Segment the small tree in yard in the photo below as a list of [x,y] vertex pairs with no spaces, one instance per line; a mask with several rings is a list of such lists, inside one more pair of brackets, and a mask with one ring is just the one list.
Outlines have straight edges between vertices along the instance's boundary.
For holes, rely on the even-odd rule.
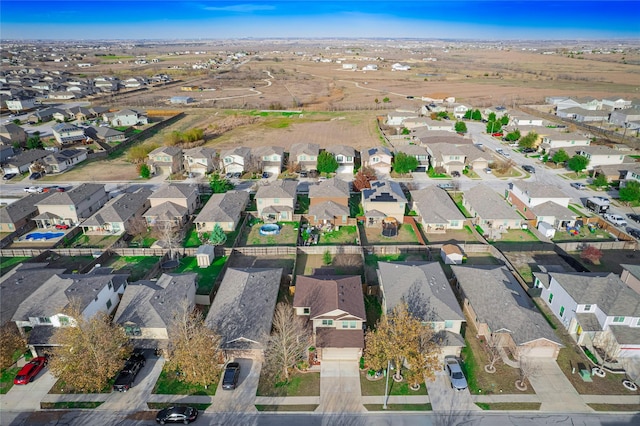
[[537,367],[535,364],[534,359],[526,355],[528,354],[521,354],[519,360],[519,369],[520,377],[515,384],[517,389],[525,391],[528,387],[526,382],[536,375],[537,371]]
[[209,242],[214,245],[221,245],[226,243],[227,237],[225,233],[219,224],[215,224],[214,228],[209,237]]
[[505,137],[506,140],[511,142],[516,141],[521,138],[521,134],[519,130],[520,129],[516,129],[512,132],[508,133]]
[[327,250],[326,250],[323,255],[323,264],[326,265],[330,265],[332,262],[332,258],[331,253]]
[[551,161],[555,163],[556,164],[565,163],[569,158],[569,156],[565,150],[561,149],[560,149],[554,153],[551,159]]
[[172,316],[172,320],[168,327],[169,343],[169,358],[166,364],[169,369],[178,373],[177,380],[196,385],[207,386],[218,379],[221,371],[220,366],[222,359],[222,354],[220,348],[221,339],[219,335],[207,327],[200,312],[189,307],[188,303],[184,302],[179,304]]
[[401,174],[405,174],[410,172],[414,170],[418,167],[418,161],[415,156],[408,155],[402,152],[395,154],[393,166],[395,172]]
[[500,122],[505,126],[509,124],[509,116],[506,114],[501,117]]
[[224,178],[217,173],[213,173],[209,181],[210,187],[213,193],[225,193],[234,188],[234,185],[228,180]]
[[333,154],[327,151],[324,151],[319,154],[317,161],[317,170],[321,173],[335,173],[339,166],[339,165]]
[[606,176],[602,174],[599,174],[594,178],[593,183],[596,187],[604,187],[608,186],[608,181]]
[[99,312],[88,319],[83,316],[78,300],[72,300],[70,307],[64,310],[65,326],[54,328],[52,339],[54,344],[49,365],[50,372],[60,380],[69,384],[81,392],[93,393],[101,391],[123,366],[123,360],[129,356],[132,349],[129,344],[129,340],[122,327],[112,323],[106,312]]
[[581,258],[589,261],[595,265],[600,264],[600,261],[603,255],[602,251],[594,246],[589,245],[583,249],[580,255]]
[[619,197],[621,201],[628,202],[635,202],[640,201],[640,183],[632,180],[625,181],[625,186],[619,189]]
[[146,164],[142,163],[137,166],[138,168],[138,172],[140,177],[144,179],[149,179],[151,175],[150,167]]
[[19,351],[23,352],[26,348],[26,341],[20,334],[15,324],[11,322],[8,322],[0,327],[0,370],[8,368],[14,363],[14,355]]
[[466,123],[465,123],[462,121],[457,121],[455,124],[454,128],[457,133],[467,133],[467,128]]
[[528,134],[521,138],[518,144],[520,148],[532,148],[536,145],[535,144],[538,139],[538,134],[534,132],[529,132]]
[[569,169],[577,173],[578,173],[585,169],[588,165],[590,161],[587,157],[580,155],[576,155],[570,158],[567,164],[567,165]]

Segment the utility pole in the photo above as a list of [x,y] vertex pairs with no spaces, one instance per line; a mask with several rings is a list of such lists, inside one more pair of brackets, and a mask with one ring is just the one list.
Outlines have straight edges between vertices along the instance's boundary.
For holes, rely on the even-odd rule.
[[389,380],[390,370],[390,360],[388,360],[388,367],[386,371],[386,376],[385,393],[383,405],[383,410],[385,410],[389,407],[387,407],[388,393]]

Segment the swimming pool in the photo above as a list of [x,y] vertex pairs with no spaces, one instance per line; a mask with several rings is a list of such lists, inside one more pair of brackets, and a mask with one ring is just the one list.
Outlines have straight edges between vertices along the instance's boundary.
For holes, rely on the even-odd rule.
[[65,232],[56,232],[49,231],[45,232],[33,232],[26,235],[25,239],[28,240],[40,240],[44,239],[46,240],[58,238],[63,236]]
[[265,236],[272,235],[276,235],[280,233],[280,226],[277,224],[266,224],[261,226],[259,230],[259,234]]

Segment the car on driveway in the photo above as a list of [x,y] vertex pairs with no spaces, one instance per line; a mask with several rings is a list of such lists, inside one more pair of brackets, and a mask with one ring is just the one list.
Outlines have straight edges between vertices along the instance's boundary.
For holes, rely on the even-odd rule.
[[455,357],[445,357],[445,370],[449,378],[452,387],[456,390],[463,390],[467,388],[467,382],[460,365],[458,361]]
[[484,169],[485,173],[490,174],[492,174],[492,169],[490,168],[486,168]]
[[454,189],[455,185],[451,182],[445,182],[447,183],[443,183],[437,184],[437,188],[438,187],[445,190]]
[[25,385],[33,381],[39,372],[47,365],[48,361],[47,357],[36,357],[23,366],[21,370],[17,374],[14,379],[14,385]]
[[631,213],[626,215],[628,218],[638,223],[640,223],[640,214],[635,214]]
[[113,385],[113,391],[126,392],[132,387],[136,377],[145,364],[147,360],[141,352],[134,352],[125,363],[124,366],[116,378]]
[[33,172],[29,177],[30,180],[35,180],[40,179],[43,175],[42,173],[38,172]]
[[627,233],[633,237],[637,239],[640,239],[640,229],[629,227],[627,227],[626,230]]
[[223,377],[222,388],[225,390],[232,390],[236,389],[239,376],[240,372],[240,364],[237,362],[231,362],[226,365]]
[[529,165],[523,165],[522,167],[524,171],[528,172],[529,173],[535,173],[535,168],[533,166]]
[[56,224],[55,227],[55,229],[62,230],[66,230],[70,228],[71,227],[67,224]]
[[196,420],[198,415],[198,411],[195,407],[183,406],[176,407],[170,407],[160,410],[156,416],[156,422],[160,424],[173,423],[177,423],[188,424]]
[[525,154],[531,153],[534,153],[538,151],[534,148],[524,148],[520,151]]
[[452,177],[460,177],[461,175],[459,171],[454,171],[451,173]]
[[9,180],[13,178],[18,174],[15,173],[8,173],[3,176],[3,180]]
[[579,190],[586,190],[587,188],[585,184],[577,182],[573,182],[569,185],[572,187]]

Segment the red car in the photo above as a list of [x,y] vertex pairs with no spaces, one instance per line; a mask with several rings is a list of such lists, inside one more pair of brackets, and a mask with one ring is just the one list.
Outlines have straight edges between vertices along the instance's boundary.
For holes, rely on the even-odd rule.
[[66,224],[57,224],[56,223],[55,228],[61,230],[65,230],[69,229],[70,226]]
[[47,365],[48,361],[47,357],[36,357],[26,364],[18,373],[14,379],[14,385],[21,385],[26,384],[34,380],[38,373]]
[[497,137],[502,137],[503,135],[503,133],[501,132],[495,132],[497,133],[492,133],[492,135],[490,136]]

